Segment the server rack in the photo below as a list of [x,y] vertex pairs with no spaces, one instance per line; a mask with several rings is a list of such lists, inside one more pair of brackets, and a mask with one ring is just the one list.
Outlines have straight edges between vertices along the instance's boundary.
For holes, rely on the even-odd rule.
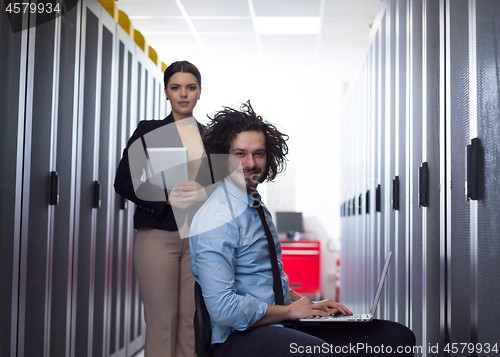
[[[497,258],[500,253],[500,243],[498,239],[500,211],[498,204],[500,189],[498,182],[500,175],[500,152],[498,144],[500,140],[500,129],[498,115],[500,111],[499,89],[498,80],[499,76],[498,67],[499,29],[495,25],[499,19],[500,3],[493,1],[478,1],[473,4],[472,10],[475,17],[475,28],[471,29],[471,35],[475,35],[475,53],[470,55],[475,56],[475,75],[477,95],[477,112],[470,117],[478,120],[471,121],[471,140],[476,132],[479,140],[477,200],[471,208],[472,215],[477,218],[477,222],[471,222],[474,226],[474,231],[471,230],[472,250],[472,264],[474,293],[473,298],[476,303],[475,310],[472,315],[473,321],[473,341],[483,344],[497,342],[500,324],[495,318],[499,313],[500,307],[495,302],[499,292],[499,284],[492,284],[491,278],[498,276],[500,269],[500,264]],[[472,128],[477,122],[477,129]],[[490,310],[493,305],[494,313]]]
[[54,207],[52,227],[53,233],[53,240],[51,258],[51,273],[52,277],[50,317],[50,332],[49,347],[47,352],[48,356],[70,355],[71,337],[71,308],[73,252],[74,246],[73,236],[75,221],[76,164],[77,160],[78,98],[78,85],[80,49],[78,45],[80,41],[81,6],[73,6],[71,10],[55,21],[60,21],[60,40],[58,94],[56,132],[53,172],[57,173],[55,180],[59,182],[58,203]]
[[[364,168],[354,168],[355,165],[368,167],[367,179],[375,182],[369,190],[380,188],[380,203],[375,191],[374,201],[366,206],[375,208],[375,214],[367,213],[367,229],[364,237],[357,236],[351,224],[352,218],[343,211],[342,228],[342,272],[351,271],[350,280],[360,282],[367,287],[368,296],[383,252],[390,249],[396,252],[388,281],[388,292],[379,317],[394,319],[411,327],[417,338],[416,355],[440,355],[453,354],[452,343],[477,347],[463,353],[479,355],[499,342],[497,318],[500,308],[495,301],[498,291],[492,280],[500,270],[498,238],[500,211],[497,207],[499,187],[499,99],[498,27],[499,5],[493,1],[458,0],[425,1],[385,0],[373,28],[371,39],[367,48],[365,64],[360,76],[351,86],[346,97],[343,120],[349,143],[343,146],[355,150],[368,142],[372,152],[359,158],[356,164],[345,160],[343,169],[365,177]],[[356,306],[363,291],[351,283],[342,285],[342,301]],[[366,240],[367,268],[357,272],[354,266],[359,264],[360,254],[353,239]],[[371,100],[368,113],[360,117],[355,110]],[[358,90],[358,86],[367,86],[368,96]],[[360,127],[367,127],[371,134],[364,135]],[[393,203],[399,191],[399,208]],[[398,177],[399,186],[391,181]]]
[[7,356],[14,355],[17,347],[18,325],[17,317],[19,306],[19,282],[20,236],[21,226],[15,223],[20,221],[22,213],[22,178],[24,135],[26,78],[21,75],[26,72],[28,35],[27,31],[13,31],[17,27],[27,26],[28,17],[16,18],[14,23],[10,23],[8,15],[2,6],[0,10],[1,15],[0,50],[0,79],[10,91],[0,97],[0,130],[1,128],[0,152],[2,159],[0,163],[0,211],[0,237],[12,237],[12,239],[0,239],[0,291],[0,327],[5,333],[1,333],[0,354]]
[[[395,139],[395,148],[394,176],[390,178],[399,182],[398,188],[393,185],[392,200],[397,202],[397,211],[395,208],[394,255],[394,264],[395,268],[394,275],[395,295],[393,304],[388,307],[393,310],[394,320],[404,324],[408,324],[408,291],[409,283],[408,279],[409,253],[408,227],[407,220],[408,197],[407,150],[407,136],[406,125],[407,99],[406,92],[407,74],[406,70],[407,58],[407,16],[407,1],[401,0],[395,3],[395,21],[394,28],[398,30],[395,40],[395,62],[396,70],[394,83],[395,125],[394,131]],[[393,191],[399,189],[398,193]]]
[[144,345],[144,322],[138,289],[133,269],[132,248],[134,231],[132,224],[133,206],[116,196],[112,185],[116,168],[127,139],[137,124],[136,107],[143,111],[154,104],[146,101],[145,86],[139,77],[146,78],[144,67],[156,83],[154,114],[158,115],[167,108],[161,100],[159,88],[161,72],[106,11],[94,0],[64,0],[64,13],[51,22],[31,13],[11,23],[4,6],[0,9],[2,18],[0,37],[0,80],[10,88],[1,96],[0,185],[1,194],[0,261],[1,274],[0,309],[2,331],[0,349],[1,356],[132,356]]
[[470,234],[470,209],[466,197],[465,185],[466,179],[466,164],[464,149],[469,141],[469,120],[472,105],[468,105],[472,92],[469,88],[471,80],[470,57],[469,43],[471,39],[469,25],[471,17],[469,11],[469,1],[446,2],[447,26],[446,32],[447,52],[446,65],[451,74],[447,77],[446,90],[447,116],[446,120],[447,132],[447,162],[452,163],[447,168],[447,207],[449,207],[447,214],[447,224],[450,228],[448,232],[446,241],[447,249],[447,288],[449,292],[446,303],[448,307],[447,314],[448,338],[450,342],[472,343],[471,335],[472,315],[463,311],[463,306],[473,306],[472,295],[471,257]]
[[[396,132],[396,85],[398,65],[396,62],[396,36],[397,32],[395,27],[396,21],[396,10],[397,2],[392,2],[389,4],[386,22],[386,41],[387,45],[386,54],[386,71],[387,93],[385,105],[387,109],[387,125],[385,133],[386,151],[384,156],[389,162],[385,169],[385,185],[387,188],[385,193],[386,211],[386,223],[385,238],[387,250],[393,251],[396,259],[397,252],[396,245],[396,223],[395,196],[393,181],[396,175],[395,173],[398,151],[396,148],[397,139]],[[389,278],[386,290],[385,303],[384,307],[385,311],[385,317],[394,320],[395,318],[395,312],[394,308],[396,299],[396,272],[397,264],[391,264],[388,272]]]
[[418,169],[423,161],[422,150],[423,125],[422,121],[423,113],[423,81],[422,76],[423,58],[422,54],[423,48],[422,30],[423,11],[421,2],[412,1],[408,13],[409,19],[410,53],[409,57],[410,63],[409,73],[410,77],[408,85],[410,92],[410,115],[408,119],[408,123],[410,134],[410,158],[409,165],[411,201],[409,213],[410,219],[410,292],[409,296],[410,316],[409,326],[414,331],[418,345],[422,345],[423,337],[422,325],[423,321],[423,298],[422,294],[423,288],[423,265],[422,261],[423,251],[423,234],[422,223],[423,215],[418,201],[419,193]]
[[[26,31],[28,35],[28,54],[26,84],[26,105],[24,123],[24,129],[23,187],[20,253],[18,326],[18,338],[17,349],[20,354],[31,354],[37,350],[44,350],[47,333],[46,326],[48,293],[47,284],[51,281],[46,279],[49,257],[47,251],[50,244],[48,228],[51,210],[48,204],[47,190],[51,161],[51,137],[53,133],[53,117],[55,72],[54,63],[56,21],[42,24],[39,17],[31,16],[29,20],[30,26]],[[37,153],[41,153],[41,157],[37,157]]]
[[100,14],[101,8],[100,3],[88,1],[82,1],[81,51],[80,60],[78,126],[76,180],[75,219],[74,242],[71,331],[71,345],[70,356],[86,356],[92,354],[94,345],[94,331],[99,327],[94,325],[94,307],[96,275],[95,267],[96,261],[96,221],[100,203],[95,201],[100,195],[100,183],[98,179],[99,172],[96,163],[96,156],[99,151],[100,108],[101,98],[98,94],[101,86],[102,75],[101,71],[102,61],[103,31]]

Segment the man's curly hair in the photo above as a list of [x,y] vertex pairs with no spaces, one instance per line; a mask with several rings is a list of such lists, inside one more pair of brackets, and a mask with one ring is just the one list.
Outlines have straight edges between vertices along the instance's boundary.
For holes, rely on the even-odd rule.
[[229,154],[230,147],[231,143],[240,132],[251,131],[261,132],[265,135],[266,143],[267,165],[264,176],[261,181],[265,180],[270,181],[274,180],[278,173],[283,172],[286,168],[286,156],[288,153],[288,147],[286,142],[288,139],[288,135],[281,132],[272,124],[267,122],[260,116],[255,114],[249,100],[245,103],[241,104],[239,110],[227,107],[215,114],[213,118],[208,117],[211,121],[203,135],[203,141],[206,154]]

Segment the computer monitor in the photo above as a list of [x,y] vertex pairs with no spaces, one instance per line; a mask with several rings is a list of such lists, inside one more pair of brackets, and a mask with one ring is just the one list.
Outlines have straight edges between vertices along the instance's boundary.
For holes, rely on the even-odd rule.
[[300,232],[300,233],[304,232],[303,225],[303,221],[302,212],[276,212],[276,221],[278,233],[287,233],[287,237],[292,238],[295,232]]

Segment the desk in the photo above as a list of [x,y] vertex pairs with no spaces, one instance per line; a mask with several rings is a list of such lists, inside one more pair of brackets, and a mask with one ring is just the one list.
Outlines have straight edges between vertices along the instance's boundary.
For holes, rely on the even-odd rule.
[[321,299],[321,287],[320,283],[321,279],[320,268],[320,241],[301,241],[281,240],[282,250],[282,257],[283,269],[289,278],[289,284],[292,289],[298,293],[313,299]]

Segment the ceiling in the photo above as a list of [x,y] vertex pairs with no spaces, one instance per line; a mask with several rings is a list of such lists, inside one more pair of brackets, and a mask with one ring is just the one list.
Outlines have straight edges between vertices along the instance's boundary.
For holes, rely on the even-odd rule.
[[[128,14],[134,28],[140,31],[146,39],[147,44],[155,49],[161,61],[168,65],[175,60],[186,59],[196,64],[204,62],[208,59],[221,63],[237,62],[249,66],[258,63],[264,63],[268,66],[298,73],[323,72],[327,71],[343,83],[349,82],[360,66],[370,30],[380,6],[380,0],[117,0],[118,8]],[[269,33],[260,26],[269,21],[276,23],[282,20],[287,20],[292,23],[292,30],[286,30],[283,24],[278,26],[278,30],[284,30],[286,34]],[[302,20],[310,21],[304,28],[300,27]]]

